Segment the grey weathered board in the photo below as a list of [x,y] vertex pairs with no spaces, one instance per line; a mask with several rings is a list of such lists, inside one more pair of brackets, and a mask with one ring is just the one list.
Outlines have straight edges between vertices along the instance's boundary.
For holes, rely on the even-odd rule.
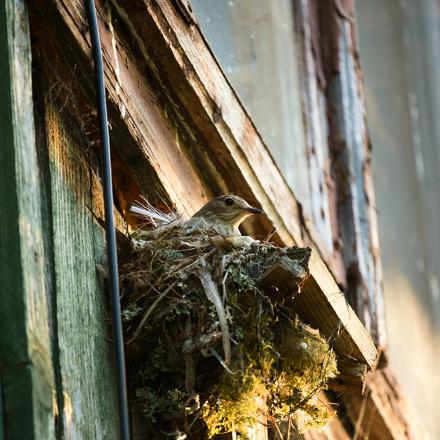
[[106,318],[105,305],[107,301],[95,264],[105,262],[105,254],[103,230],[95,221],[89,208],[99,215],[102,209],[99,183],[86,158],[83,147],[74,135],[76,127],[66,122],[50,102],[46,99],[46,127],[50,177],[51,204],[52,208],[54,279],[56,299],[56,313],[63,399],[64,437],[68,439],[110,439],[118,437],[117,404],[111,346]]
[[44,286],[44,260],[43,231],[40,209],[41,198],[35,145],[32,94],[30,41],[27,17],[26,2],[21,0],[6,0],[0,2],[0,168],[0,328],[1,416],[2,420],[0,437],[15,440],[48,439],[53,437],[54,423],[52,403],[53,375],[52,370],[46,296]]

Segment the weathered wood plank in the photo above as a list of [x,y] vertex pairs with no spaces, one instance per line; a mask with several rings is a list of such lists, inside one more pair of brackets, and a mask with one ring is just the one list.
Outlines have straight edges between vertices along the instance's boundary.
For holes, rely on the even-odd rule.
[[348,415],[355,428],[354,440],[366,438],[373,440],[412,440],[419,439],[428,440],[429,436],[425,429],[421,424],[418,417],[405,399],[395,378],[389,370],[386,368],[375,372],[368,382],[364,396],[346,395],[343,400],[347,409]]
[[312,14],[310,10],[312,6],[308,0],[301,0],[296,3],[297,13],[297,33],[301,34],[300,43],[302,51],[300,75],[301,79],[301,87],[304,112],[306,116],[306,132],[308,165],[307,170],[301,170],[309,184],[310,190],[310,220],[316,229],[320,238],[323,242],[322,246],[326,248],[329,255],[333,254],[333,246],[334,237],[330,213],[330,200],[329,196],[331,176],[330,171],[327,116],[325,109],[325,94],[319,83],[319,69],[316,62],[317,55],[314,51],[313,45],[315,37],[314,33]]
[[0,213],[0,350],[3,416],[6,421],[3,434],[6,438],[27,440],[53,438],[54,424],[52,401],[53,377],[52,369],[46,296],[44,280],[44,254],[40,188],[35,144],[33,111],[30,43],[26,2],[5,0],[0,3],[0,94],[2,98],[0,109],[0,134],[2,144],[0,150],[0,199],[2,206]]
[[301,285],[303,280],[307,274],[307,270],[296,262],[287,257],[283,257],[276,263],[269,268],[267,270],[263,275],[262,284],[268,291],[275,289],[275,291],[279,292],[283,295],[293,296],[297,291],[299,294],[299,285]]
[[[80,123],[85,145],[97,155],[94,162],[98,162],[99,150],[99,132],[96,126],[95,94],[93,76],[93,71],[90,67],[90,61],[86,54],[79,49],[63,21],[50,7],[43,16],[39,12],[46,6],[36,0],[30,4],[30,15],[31,35],[34,43],[32,47],[35,72],[40,72],[47,85],[45,89],[50,91],[62,104],[64,109],[76,117]],[[162,189],[162,186],[156,173],[137,144],[137,139],[133,137],[123,121],[119,107],[114,105],[109,101],[108,110],[111,123],[112,168],[115,204],[126,217],[132,203],[139,198],[140,191],[147,195],[152,203],[163,207],[162,202],[170,203]]]
[[329,83],[329,94],[334,110],[332,114],[332,131],[331,136],[335,145],[334,152],[335,167],[338,171],[338,207],[341,236],[344,244],[343,252],[348,274],[347,279],[349,300],[378,345],[383,347],[386,342],[384,312],[376,216],[371,176],[371,155],[367,130],[365,122],[365,108],[359,83],[360,69],[356,56],[356,48],[353,41],[352,23],[339,17],[335,24],[338,29],[338,73],[332,76]]
[[96,264],[105,262],[105,241],[102,228],[94,219],[91,210],[98,215],[102,212],[102,187],[75,135],[79,129],[60,115],[51,99],[46,99],[46,128],[50,175],[50,185],[52,206],[53,244],[58,333],[59,352],[64,402],[64,408],[60,408],[64,417],[64,437],[70,439],[103,438],[107,439],[118,438],[117,411],[114,364],[112,358],[112,346],[108,338],[109,332],[105,308],[108,300],[104,294],[103,284],[96,269]]
[[[98,7],[98,19],[105,66],[106,86],[110,103],[119,110],[120,116],[144,157],[151,165],[157,174],[166,193],[171,194],[173,201],[180,212],[191,214],[194,205],[201,207],[211,196],[205,192],[206,185],[199,173],[187,156],[187,151],[182,146],[185,142],[171,120],[167,118],[166,109],[159,105],[156,94],[146,83],[142,72],[137,66],[137,62],[128,51],[124,42],[120,41],[112,26],[105,26],[112,23],[110,10],[103,8]],[[89,58],[91,50],[88,35],[82,31],[86,26],[83,1],[77,0],[67,2],[56,0],[58,11],[79,44],[83,56]]]
[[[307,169],[301,171],[309,184],[311,196],[309,202],[309,218],[305,217],[304,221],[312,240],[321,251],[323,257],[339,284],[346,285],[346,273],[340,244],[337,211],[337,191],[333,169],[330,157],[331,146],[329,135],[331,127],[328,122],[328,114],[325,78],[323,76],[321,54],[319,42],[319,26],[322,21],[324,26],[332,19],[331,14],[323,15],[324,20],[320,20],[317,11],[322,3],[306,0],[294,2],[295,29],[297,44],[301,49],[301,55],[298,59],[301,82],[302,103],[306,130],[306,140],[308,164]],[[332,2],[324,2],[330,10]]]

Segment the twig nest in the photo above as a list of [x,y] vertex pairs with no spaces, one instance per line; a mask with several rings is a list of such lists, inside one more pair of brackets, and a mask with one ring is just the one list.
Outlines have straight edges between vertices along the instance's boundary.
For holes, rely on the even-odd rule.
[[195,229],[189,234],[178,221],[158,230],[138,232],[134,238],[136,246],[129,259],[121,268],[121,283],[127,356],[130,360],[130,385],[135,390],[134,398],[145,414],[152,436],[176,432],[184,438],[204,438],[234,431],[245,437],[255,425],[264,419],[269,426],[285,421],[303,429],[324,424],[330,415],[327,408],[319,405],[315,397],[337,373],[336,358],[328,342],[298,319],[292,305],[292,297],[300,292],[301,286],[308,273],[309,248],[281,248],[251,240],[238,245],[212,231]]

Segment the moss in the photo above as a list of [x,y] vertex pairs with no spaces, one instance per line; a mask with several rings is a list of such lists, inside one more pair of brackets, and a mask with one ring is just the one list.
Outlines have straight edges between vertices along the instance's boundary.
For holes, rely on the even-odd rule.
[[267,389],[262,378],[255,375],[251,368],[241,374],[236,378],[232,375],[226,375],[217,387],[214,387],[211,397],[206,403],[203,409],[202,417],[207,427],[207,433],[209,438],[213,437],[218,434],[228,433],[234,430],[243,434],[245,434],[249,428],[257,423],[260,415],[264,410],[264,403],[268,394]]
[[[205,230],[186,235],[177,220],[166,227],[147,232],[139,231],[135,238],[137,245],[130,258],[122,267],[121,276],[127,354],[130,359],[131,385],[136,389],[135,398],[150,422],[166,433],[177,429],[192,438],[206,438],[234,431],[246,437],[250,428],[265,417],[270,425],[292,419],[301,430],[324,425],[330,416],[326,406],[320,406],[315,396],[337,372],[336,357],[328,342],[312,329],[299,320],[290,299],[267,295],[261,286],[264,273],[282,256],[287,256],[306,269],[309,252],[297,248],[281,249],[269,244],[256,243],[249,247],[238,249],[215,248],[215,234]],[[221,304],[214,306],[197,273],[207,270],[215,284]],[[221,314],[225,315],[229,339],[225,342]],[[227,366],[225,344],[230,345],[231,359]]]

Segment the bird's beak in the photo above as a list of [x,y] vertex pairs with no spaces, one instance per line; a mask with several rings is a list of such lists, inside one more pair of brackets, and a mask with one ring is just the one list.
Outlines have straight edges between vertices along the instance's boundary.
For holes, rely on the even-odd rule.
[[263,212],[262,210],[254,207],[248,206],[250,207],[246,208],[248,212],[250,212],[252,214],[262,214]]

